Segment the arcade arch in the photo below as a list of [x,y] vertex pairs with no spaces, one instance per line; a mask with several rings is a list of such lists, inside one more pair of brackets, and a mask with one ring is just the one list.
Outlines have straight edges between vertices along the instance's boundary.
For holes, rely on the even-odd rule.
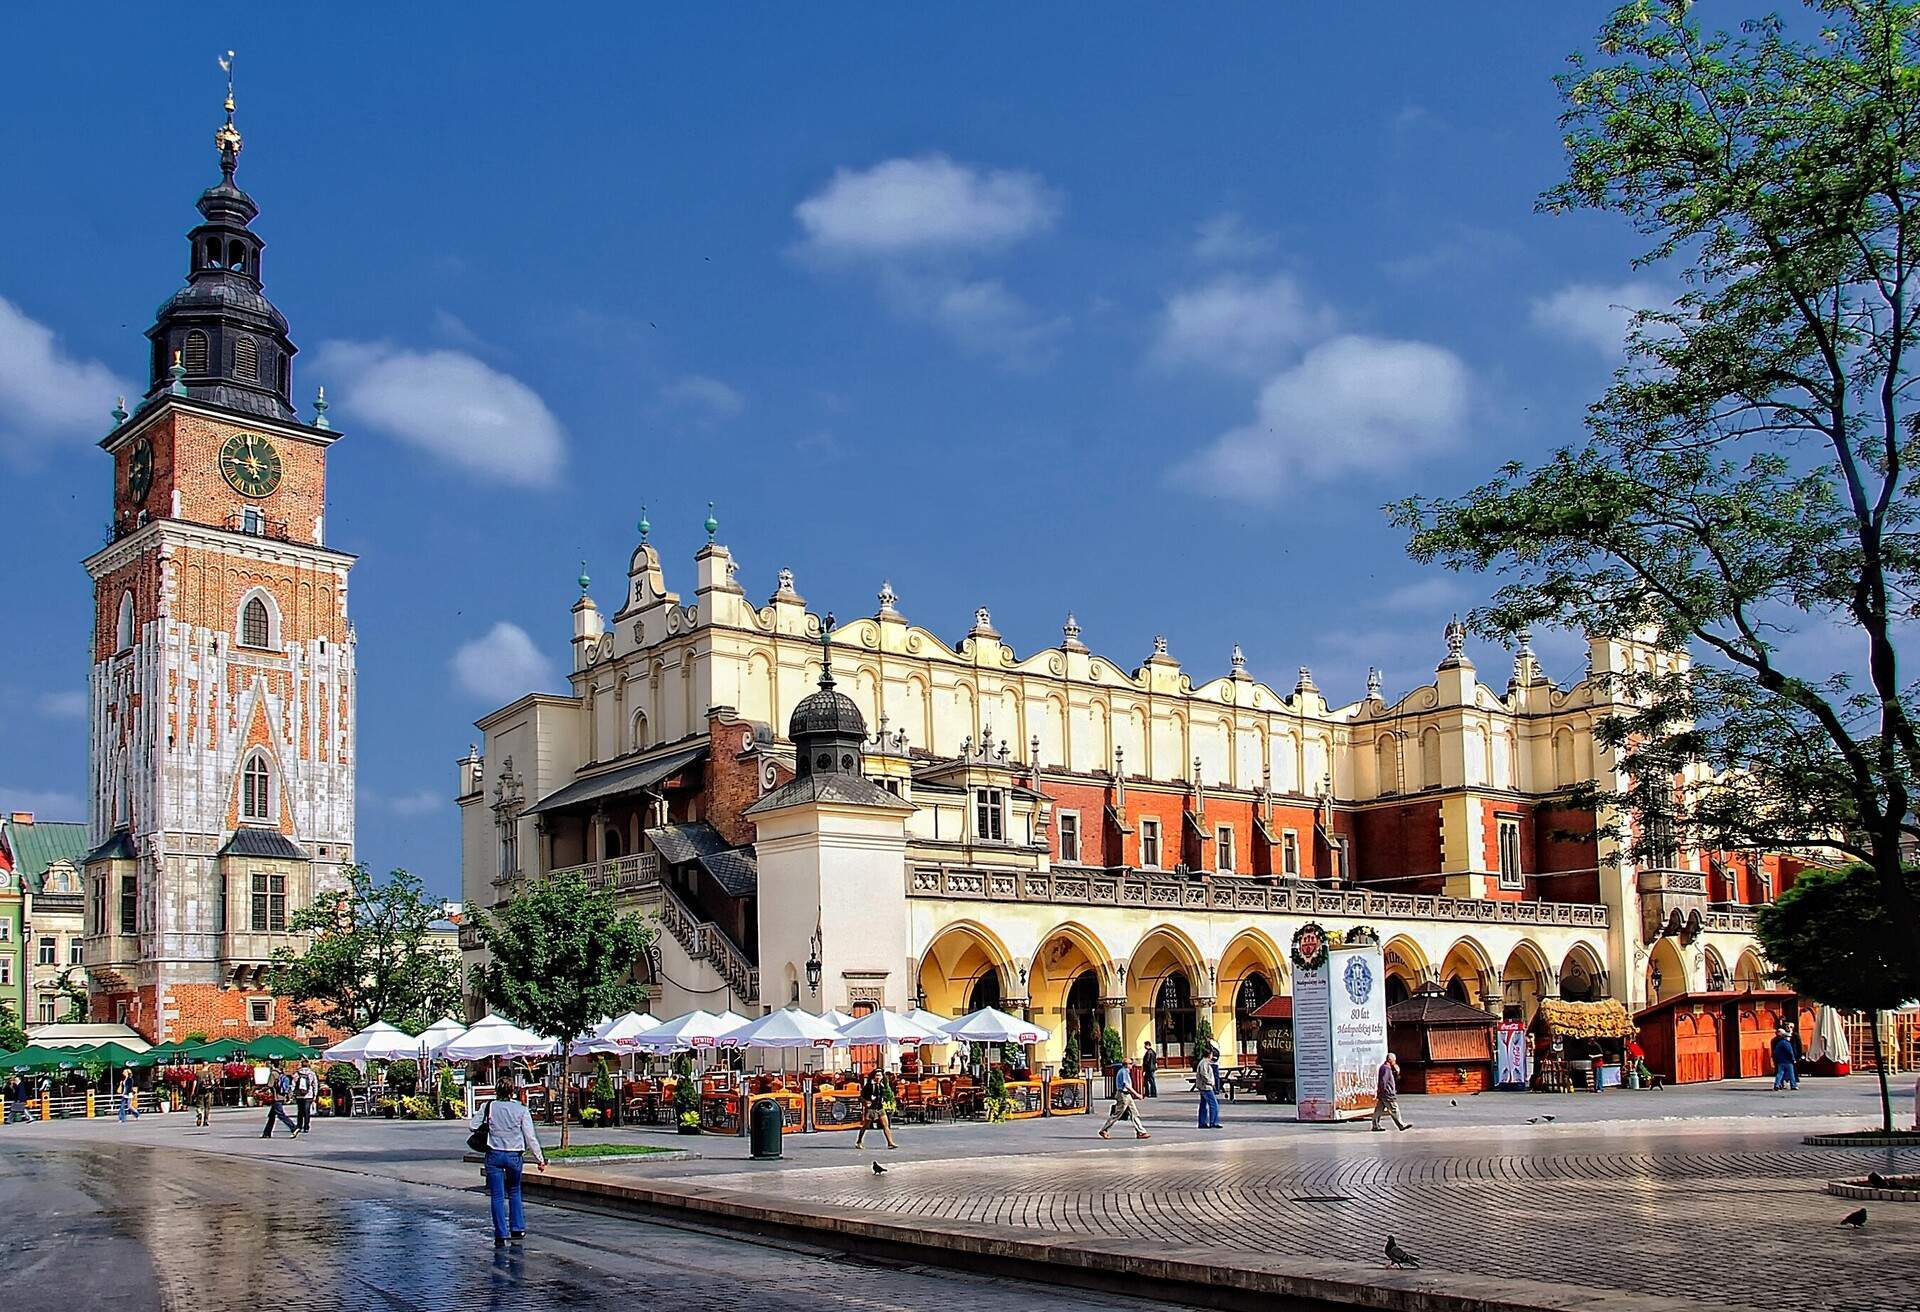
[[1011,993],[1014,958],[994,932],[972,921],[959,921],[943,927],[921,955],[917,982],[925,1007],[944,1016],[959,1016],[984,1005],[1002,1006]]
[[1485,1007],[1487,990],[1494,974],[1490,956],[1478,942],[1469,937],[1458,940],[1449,950],[1442,961],[1439,976],[1447,993],[1457,1000],[1476,1006]]
[[1164,1065],[1190,1065],[1201,1012],[1198,1000],[1209,979],[1202,955],[1191,938],[1176,927],[1160,925],[1145,934],[1130,955],[1126,997],[1129,1030],[1124,1039],[1130,1056],[1145,1042],[1153,1042]]

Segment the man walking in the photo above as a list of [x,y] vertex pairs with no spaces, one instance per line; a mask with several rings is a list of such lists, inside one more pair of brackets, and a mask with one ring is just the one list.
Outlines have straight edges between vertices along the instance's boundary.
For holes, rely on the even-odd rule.
[[1143,1096],[1150,1098],[1157,1098],[1157,1072],[1158,1056],[1152,1042],[1148,1040],[1143,1045],[1141,1064],[1143,1076]]
[[1792,1038],[1785,1027],[1781,1026],[1777,1030],[1771,1045],[1771,1053],[1776,1071],[1773,1090],[1777,1092],[1784,1088],[1797,1092],[1798,1084],[1796,1054]]
[[283,1104],[291,1094],[292,1080],[284,1071],[275,1072],[263,1089],[262,1096],[268,1107],[268,1112],[262,1138],[271,1138],[276,1119],[292,1132],[292,1137],[298,1137],[301,1129],[288,1117]]
[[1398,1111],[1397,1094],[1398,1059],[1390,1050],[1377,1070],[1376,1101],[1372,1121],[1372,1129],[1377,1132],[1385,1132],[1380,1119],[1388,1115],[1401,1132],[1411,1128],[1410,1124],[1403,1121]]
[[138,1093],[132,1066],[128,1065],[123,1068],[118,1087],[118,1121],[124,1123],[130,1114],[137,1120],[140,1115],[137,1105]]
[[1113,1103],[1109,1118],[1098,1134],[1103,1139],[1109,1139],[1111,1129],[1121,1121],[1129,1122],[1135,1130],[1137,1139],[1147,1139],[1151,1137],[1140,1120],[1132,1090],[1129,1070],[1124,1062],[1116,1067]]
[[4,1117],[0,1123],[11,1124],[18,1118],[24,1118],[25,1084],[18,1072],[12,1072],[8,1077],[5,1088]]
[[1218,1099],[1218,1091],[1220,1084],[1220,1072],[1217,1049],[1210,1047],[1203,1051],[1195,1069],[1195,1086],[1199,1093],[1198,1129],[1221,1129]]
[[318,1092],[318,1078],[308,1062],[303,1060],[292,1080],[292,1093],[296,1108],[296,1130],[301,1133],[309,1132],[312,1108]]

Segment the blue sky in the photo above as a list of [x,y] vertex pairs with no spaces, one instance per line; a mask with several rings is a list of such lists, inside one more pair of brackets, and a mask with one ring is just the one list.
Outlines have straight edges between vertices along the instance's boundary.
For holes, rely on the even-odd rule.
[[[674,585],[688,592],[708,500],[756,598],[790,565],[812,606],[865,614],[889,577],[909,618],[956,639],[982,604],[1021,653],[1055,641],[1071,608],[1094,649],[1135,664],[1159,631],[1197,679],[1223,672],[1238,641],[1255,674],[1289,690],[1304,663],[1335,702],[1360,696],[1370,663],[1403,691],[1443,655],[1442,624],[1487,589],[1414,568],[1378,507],[1392,497],[1465,488],[1501,461],[1568,441],[1617,362],[1624,304],[1653,299],[1630,232],[1612,220],[1533,213],[1562,168],[1552,76],[1604,18],[1605,5],[1549,6],[1494,23],[1434,5],[1133,7],[1091,26],[1082,7],[737,7],[718,13],[613,7],[531,26],[522,7],[252,7],[240,29],[191,8],[28,9],[12,16],[4,108],[13,191],[0,219],[0,534],[11,620],[0,680],[0,805],[77,818],[84,793],[89,554],[110,512],[110,466],[96,446],[117,390],[144,390],[142,329],[183,276],[193,198],[217,176],[218,51],[237,47],[243,183],[261,205],[267,291],[293,323],[297,399],[326,383],[344,439],[331,452],[329,543],[359,554],[350,604],[360,639],[360,849],[375,867],[407,866],[447,893],[458,883],[451,778],[478,716],[530,683],[559,688],[580,559],[612,601],[645,503]],[[1554,676],[1578,676],[1578,642],[1540,643]],[[1484,678],[1504,687],[1509,656],[1474,647]]]

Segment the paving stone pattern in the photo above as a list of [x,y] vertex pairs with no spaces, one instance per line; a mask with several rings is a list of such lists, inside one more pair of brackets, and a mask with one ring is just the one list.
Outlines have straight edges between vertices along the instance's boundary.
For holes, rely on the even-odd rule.
[[1793,1133],[1664,1136],[1656,1131],[1584,1145],[1549,1131],[1535,1134],[1525,1151],[1477,1152],[1469,1142],[1344,1135],[1306,1149],[1295,1143],[1120,1144],[1081,1154],[901,1162],[882,1177],[858,1166],[701,1176],[699,1185],[788,1204],[844,1207],[939,1223],[960,1222],[1034,1233],[1134,1238],[1144,1253],[1279,1254],[1376,1265],[1389,1233],[1429,1268],[1778,1309],[1785,1286],[1792,1307],[1848,1312],[1920,1307],[1920,1207],[1882,1206],[1861,1234],[1836,1227],[1848,1208],[1823,1191],[1827,1178],[1889,1167],[1889,1152],[1803,1149]]

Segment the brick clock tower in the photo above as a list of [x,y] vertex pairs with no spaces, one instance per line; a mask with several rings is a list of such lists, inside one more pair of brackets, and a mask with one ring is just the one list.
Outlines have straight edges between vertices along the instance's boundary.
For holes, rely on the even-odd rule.
[[294,1032],[286,1004],[267,987],[272,952],[302,946],[286,929],[292,913],[341,881],[341,866],[353,859],[356,713],[355,638],[346,614],[351,556],[324,546],[326,455],[339,435],[327,425],[323,394],[313,423],[302,422],[291,402],[292,344],[285,319],[262,294],[262,240],[249,227],[259,209],[234,180],[242,144],[229,87],[226,121],[217,133],[222,179],[200,196],[186,284],[162,305],[151,329],[150,391],[101,443],[114,462],[111,542],[86,560],[95,601],[90,688],[90,834],[84,952],[95,1021],[124,1021],[156,1043],[199,1032],[215,1038]]

